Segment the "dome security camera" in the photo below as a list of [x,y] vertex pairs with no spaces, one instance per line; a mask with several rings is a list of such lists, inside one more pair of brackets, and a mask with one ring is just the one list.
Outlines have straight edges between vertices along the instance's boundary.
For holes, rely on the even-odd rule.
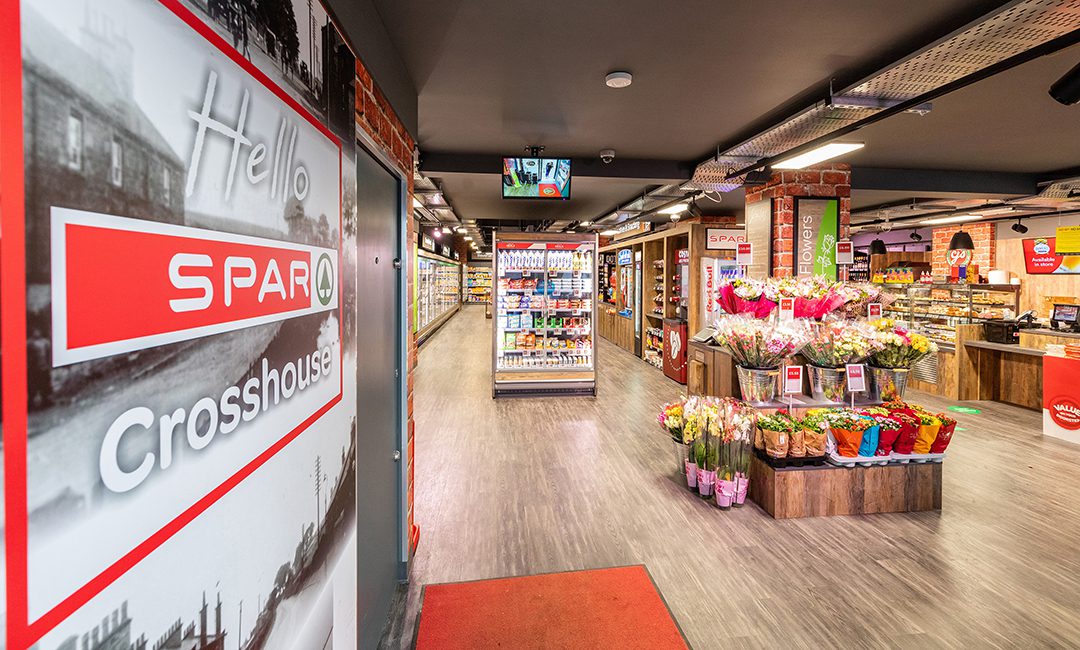
[[599,156],[602,162],[606,164],[610,164],[614,160],[616,156],[616,151],[613,149],[604,149],[599,152]]

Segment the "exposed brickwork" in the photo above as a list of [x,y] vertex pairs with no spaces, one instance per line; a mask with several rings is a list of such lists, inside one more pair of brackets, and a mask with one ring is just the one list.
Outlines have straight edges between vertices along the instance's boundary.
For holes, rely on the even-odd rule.
[[[396,164],[408,180],[407,206],[413,203],[414,141],[362,62],[357,58],[356,71],[356,118],[358,126],[373,139]],[[407,497],[407,524],[411,551],[415,551],[420,532],[414,523],[414,434],[415,430],[413,404],[414,371],[417,364],[417,350],[413,326],[413,310],[408,308],[406,328],[409,333],[407,380],[407,474],[408,478]],[[413,296],[415,265],[412,247],[407,245],[407,296]],[[406,242],[415,242],[414,219],[407,218]]]
[[794,272],[794,197],[839,198],[840,239],[850,238],[850,165],[843,163],[826,163],[806,169],[776,172],[767,184],[746,189],[746,204],[768,199],[773,201],[772,238],[772,276],[791,276]]
[[949,275],[947,256],[948,247],[953,235],[963,228],[971,237],[975,247],[972,260],[973,264],[977,265],[980,275],[986,275],[989,270],[995,268],[996,260],[996,225],[992,223],[970,223],[936,228],[932,232],[932,274],[937,277],[945,277]]

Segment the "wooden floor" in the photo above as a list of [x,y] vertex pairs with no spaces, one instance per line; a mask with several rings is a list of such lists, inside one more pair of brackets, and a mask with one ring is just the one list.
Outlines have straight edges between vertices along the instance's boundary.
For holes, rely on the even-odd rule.
[[[660,404],[678,396],[682,388],[642,361],[602,341],[600,347],[598,397],[491,400],[490,323],[479,308],[465,308],[421,349],[415,391],[416,443],[415,515],[422,532],[400,621],[394,623],[388,645],[407,647],[412,641],[424,584],[644,563],[694,648],[747,647],[1080,647],[1080,448],[1040,436],[1041,414],[991,403],[968,403],[983,409],[980,415],[957,414],[960,423],[944,467],[943,511],[775,521],[754,505],[722,513],[689,493],[676,475],[671,444],[654,424]],[[908,395],[931,407],[944,408],[948,403],[922,395]]]

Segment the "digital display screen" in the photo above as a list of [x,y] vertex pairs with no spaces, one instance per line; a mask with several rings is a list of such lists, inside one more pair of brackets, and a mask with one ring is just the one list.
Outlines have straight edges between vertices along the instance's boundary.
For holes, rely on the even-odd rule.
[[1080,314],[1080,305],[1055,305],[1052,320],[1069,323],[1076,323],[1078,319],[1078,314]]
[[571,160],[564,158],[544,158],[530,157],[524,158],[508,157],[503,159],[502,190],[504,199],[550,199],[565,200],[570,198],[571,172]]

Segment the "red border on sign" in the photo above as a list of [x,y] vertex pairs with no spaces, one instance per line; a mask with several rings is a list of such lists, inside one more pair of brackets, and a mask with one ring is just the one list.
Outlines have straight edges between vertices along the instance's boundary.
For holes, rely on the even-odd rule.
[[0,5],[0,141],[6,145],[0,148],[0,298],[4,307],[0,316],[0,343],[4,351],[2,363],[3,392],[5,516],[7,626],[6,639],[9,650],[25,650],[189,524],[289,444],[342,400],[344,375],[343,348],[344,270],[341,257],[342,239],[343,168],[341,140],[291,96],[233,48],[209,26],[177,0],[157,0],[163,6],[259,82],[339,148],[339,245],[338,249],[339,291],[339,392],[330,401],[151,536],[139,544],[36,620],[29,621],[28,601],[27,422],[25,236],[25,184],[23,162],[22,75],[20,0],[1,0]]

